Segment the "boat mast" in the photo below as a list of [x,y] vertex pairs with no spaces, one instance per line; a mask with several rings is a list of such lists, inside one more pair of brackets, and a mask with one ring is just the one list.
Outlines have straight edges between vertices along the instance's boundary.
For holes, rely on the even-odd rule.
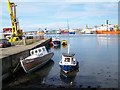
[[68,29],[69,31],[69,22],[67,18],[67,23]]
[[[68,32],[69,32],[69,23],[68,18],[67,20]],[[70,49],[69,51],[70,47],[70,44],[68,44],[68,55],[69,53]],[[68,43],[69,41],[69,33],[68,34]]]
[[107,32],[108,30],[108,20],[106,20],[107,28]]

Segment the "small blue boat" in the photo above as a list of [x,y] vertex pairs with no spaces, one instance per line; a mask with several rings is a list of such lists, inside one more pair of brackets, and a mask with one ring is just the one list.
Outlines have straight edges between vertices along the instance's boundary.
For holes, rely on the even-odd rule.
[[76,60],[74,56],[76,54],[64,53],[62,54],[62,58],[59,63],[59,64],[61,68],[61,70],[62,70],[66,73],[68,73],[79,68],[79,64],[77,60]]
[[60,46],[61,44],[61,42],[59,38],[56,38],[52,40],[53,44],[53,46]]
[[75,32],[69,32],[69,34],[75,34]]
[[75,30],[69,29],[69,34],[75,34]]

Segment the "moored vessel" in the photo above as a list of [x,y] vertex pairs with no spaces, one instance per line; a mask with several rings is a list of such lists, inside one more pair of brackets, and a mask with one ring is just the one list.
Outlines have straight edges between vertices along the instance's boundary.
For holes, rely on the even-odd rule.
[[21,59],[20,61],[21,65],[26,73],[28,73],[35,70],[36,69],[42,67],[44,65],[53,57],[54,53],[53,52],[49,52],[47,51],[45,46],[44,46],[31,50],[30,51],[30,56],[26,57],[25,59]]
[[53,38],[52,43],[53,41],[53,46],[60,46],[61,44],[61,42],[59,38]]
[[69,34],[75,34],[75,30],[69,29]]
[[62,54],[62,58],[59,63],[59,64],[62,70],[66,73],[68,73],[78,68],[79,67],[78,62],[75,58],[74,55],[76,54],[72,54],[68,53],[70,54],[66,53],[64,53]]
[[119,26],[117,25],[108,24],[108,20],[106,20],[106,25],[103,25],[103,24],[100,26],[96,26],[96,34],[120,34]]
[[96,34],[120,34],[120,30],[115,31],[115,30],[110,31],[102,30],[96,30]]
[[68,53],[62,53],[62,58],[59,63],[59,65],[62,71],[66,73],[68,73],[75,70],[79,68],[79,63],[74,56],[76,55],[73,53],[69,53],[69,44],[68,46]]

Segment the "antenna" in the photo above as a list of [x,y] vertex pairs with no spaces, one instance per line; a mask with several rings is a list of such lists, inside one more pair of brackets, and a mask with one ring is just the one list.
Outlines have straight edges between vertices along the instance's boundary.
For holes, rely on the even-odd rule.
[[69,22],[67,18],[67,25],[69,31]]
[[[69,22],[67,17],[67,21],[68,31],[69,32]],[[70,49],[69,51],[70,47],[70,44],[68,44],[68,55],[69,53]],[[69,39],[69,33],[68,34],[68,39]],[[68,41],[69,41],[69,40],[68,40]]]

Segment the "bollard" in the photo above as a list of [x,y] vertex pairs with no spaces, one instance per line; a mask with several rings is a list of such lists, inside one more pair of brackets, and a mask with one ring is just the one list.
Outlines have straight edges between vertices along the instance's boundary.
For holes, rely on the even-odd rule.
[[26,45],[25,37],[23,37],[23,44]]

